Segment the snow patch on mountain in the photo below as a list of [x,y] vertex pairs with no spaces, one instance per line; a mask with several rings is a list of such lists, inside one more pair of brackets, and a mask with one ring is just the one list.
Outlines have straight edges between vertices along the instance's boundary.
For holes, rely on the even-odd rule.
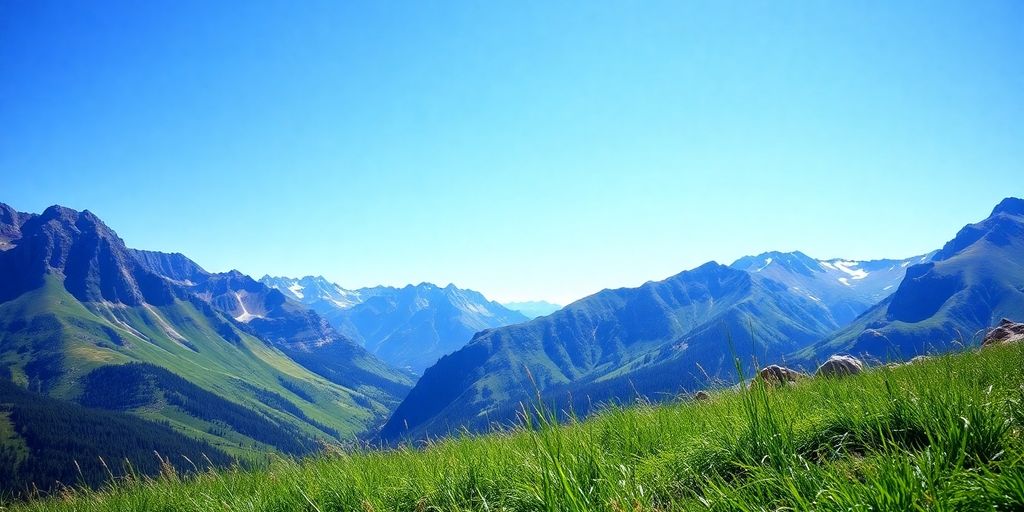
[[349,290],[329,281],[321,276],[306,276],[301,278],[275,277],[267,275],[260,279],[263,284],[278,290],[291,299],[313,306],[319,303],[326,303],[338,309],[347,309],[363,302],[378,290],[374,288],[354,290]]
[[868,272],[861,269],[855,268],[861,263],[853,261],[835,261],[833,267],[851,276],[852,279],[863,279],[868,276]]
[[764,262],[764,265],[756,270],[754,271],[756,272],[760,272],[766,268],[773,262],[773,258],[766,258]]

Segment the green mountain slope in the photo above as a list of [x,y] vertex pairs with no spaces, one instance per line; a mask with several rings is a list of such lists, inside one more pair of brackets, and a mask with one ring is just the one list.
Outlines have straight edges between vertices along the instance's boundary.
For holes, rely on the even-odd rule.
[[638,394],[654,399],[685,389],[702,387],[712,380],[728,378],[734,373],[730,353],[746,361],[772,359],[811,343],[837,327],[828,311],[814,300],[790,293],[780,283],[712,262],[665,280],[630,289],[606,290],[572,304],[550,315],[522,324],[483,331],[462,349],[444,358],[427,370],[381,431],[386,439],[446,434],[462,427],[479,430],[490,422],[514,419],[519,402],[533,397],[535,388],[556,402],[571,399],[578,412],[585,412],[590,404],[609,399],[630,399]]
[[89,409],[27,391],[9,381],[0,380],[0,488],[5,494],[22,495],[38,490],[46,492],[61,483],[68,485],[85,484],[95,486],[108,481],[111,475],[118,479],[132,471],[139,476],[157,476],[165,463],[184,473],[211,467],[226,467],[234,461],[231,457],[207,443],[184,436],[166,425],[147,421],[127,414]]
[[1024,418],[1020,407],[1024,345],[1019,343],[939,357],[893,368],[882,367],[844,378],[814,378],[780,388],[757,385],[712,391],[708,400],[613,408],[580,422],[560,426],[533,415],[531,426],[489,435],[436,441],[421,446],[278,462],[260,470],[205,473],[192,479],[164,478],[14,505],[12,511],[83,512],[234,510],[406,511],[427,510],[573,511],[867,511],[1012,511],[1024,509]]
[[[388,412],[395,398],[385,400],[376,388],[340,385],[301,365],[277,347],[178,284],[152,272],[134,258],[120,239],[93,214],[54,206],[20,224],[21,237],[0,253],[0,367],[20,386],[64,400],[82,401],[99,374],[127,378],[106,367],[136,362],[164,370],[194,387],[185,392],[180,382],[157,371],[144,376],[144,388],[158,388],[141,401],[127,395],[124,403],[106,402],[103,406],[170,423],[177,430],[239,457],[255,457],[273,449],[292,453],[316,449],[319,440],[347,439],[374,428]],[[237,427],[245,421],[263,422],[281,435],[267,436]],[[248,419],[224,420],[221,409],[238,406],[248,412]]]
[[947,350],[959,343],[973,343],[983,331],[1004,317],[1017,319],[1024,318],[1024,199],[1008,198],[1000,203],[986,220],[965,227],[933,257],[932,262],[908,267],[906,276],[894,294],[821,343],[800,352],[799,357],[808,361],[824,358],[835,351],[869,355],[881,359],[903,359],[927,352]]
[[153,272],[183,285],[189,292],[235,320],[237,327],[268,342],[305,367],[335,383],[355,389],[393,409],[412,386],[411,376],[384,363],[352,340],[336,331],[325,319],[310,307],[289,298],[278,290],[235,270],[223,273],[209,273],[183,255],[140,250],[132,250],[136,259]]

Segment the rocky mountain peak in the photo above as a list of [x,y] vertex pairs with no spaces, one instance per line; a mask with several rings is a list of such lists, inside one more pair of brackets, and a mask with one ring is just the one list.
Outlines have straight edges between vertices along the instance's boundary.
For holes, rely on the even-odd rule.
[[999,214],[1018,215],[1024,215],[1024,199],[1012,197],[1009,197],[1002,200],[993,210],[990,216],[994,216]]
[[174,293],[165,280],[143,268],[130,253],[116,233],[89,211],[80,211],[56,205],[48,208],[40,215],[29,219],[21,225],[21,238],[16,246],[3,253],[4,260],[0,266],[12,274],[0,288],[0,295],[9,298],[39,286],[47,274],[57,275],[62,280],[65,288],[80,300],[88,302],[104,301],[138,306],[143,303],[164,304],[173,301]]

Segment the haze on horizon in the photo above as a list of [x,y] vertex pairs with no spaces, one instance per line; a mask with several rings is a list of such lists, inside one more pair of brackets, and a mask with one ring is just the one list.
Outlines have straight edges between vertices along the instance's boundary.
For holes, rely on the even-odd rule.
[[320,274],[346,287],[450,282],[502,301],[544,299],[564,304],[604,288],[640,285],[713,260],[723,263],[769,250],[800,250],[816,258],[900,258],[935,250],[954,235],[949,228],[980,220],[1001,198],[1024,193],[1024,4],[1017,2],[873,2],[850,4],[669,2],[621,3],[333,3],[214,5],[201,2],[83,3],[0,2],[0,201],[35,213],[54,203],[94,211],[135,248],[182,252],[212,271],[238,269],[253,276]]

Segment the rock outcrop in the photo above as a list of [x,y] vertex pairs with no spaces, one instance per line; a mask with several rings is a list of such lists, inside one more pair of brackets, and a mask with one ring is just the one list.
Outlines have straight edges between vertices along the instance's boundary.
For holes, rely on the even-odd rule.
[[864,369],[864,364],[861,360],[851,356],[845,355],[833,355],[815,371],[815,375],[822,377],[835,377],[851,375],[861,373]]
[[983,347],[1006,344],[1024,340],[1024,323],[1015,322],[1005,318],[1003,318],[996,327],[990,330],[986,335],[982,343]]

